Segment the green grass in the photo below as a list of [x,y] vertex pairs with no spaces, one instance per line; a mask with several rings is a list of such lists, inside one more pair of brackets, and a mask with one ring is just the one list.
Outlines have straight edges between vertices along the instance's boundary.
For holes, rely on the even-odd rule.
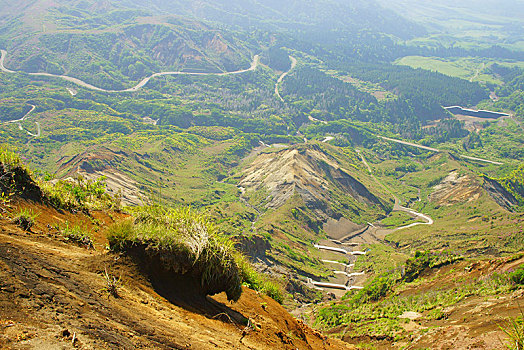
[[496,60],[491,60],[472,57],[443,59],[445,58],[414,56],[406,56],[396,61],[396,64],[409,66],[413,68],[419,68],[427,70],[436,71],[443,74],[464,79],[500,85],[503,83],[497,76],[490,72],[489,66],[494,63],[510,67],[524,67],[524,62]]
[[369,273],[375,275],[381,275],[387,273],[396,269],[404,264],[408,257],[409,256],[388,245],[379,243],[380,244],[363,245],[362,250],[368,250],[366,255],[361,256],[356,260],[354,268],[355,271],[360,271]]
[[76,225],[72,226],[67,221],[60,229],[61,234],[69,241],[87,248],[94,249],[94,244],[92,239],[92,235],[89,233],[87,229],[81,227]]
[[221,234],[209,220],[207,216],[191,208],[168,209],[158,206],[129,208],[135,219],[121,222],[110,227],[108,234],[109,245],[112,250],[122,252],[129,252],[136,249],[141,249],[142,253],[160,259],[157,263],[165,270],[180,274],[190,273],[200,280],[201,285],[205,294],[214,294],[225,291],[229,300],[237,301],[240,297],[242,284],[263,292],[282,303],[283,293],[277,283],[269,280],[256,272],[246,259],[234,247],[234,243],[228,236]]

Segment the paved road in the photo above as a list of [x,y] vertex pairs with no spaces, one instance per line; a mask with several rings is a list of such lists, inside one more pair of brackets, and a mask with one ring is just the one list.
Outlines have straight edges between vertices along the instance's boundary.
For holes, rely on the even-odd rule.
[[[64,75],[56,75],[48,73],[25,73],[32,76],[54,77],[62,79],[91,90],[111,93],[132,92],[139,90],[147,84],[152,78],[168,75],[182,75],[205,76],[223,76],[240,74],[255,70],[258,66],[259,62],[259,55],[255,55],[251,64],[250,68],[231,72],[215,73],[205,73],[183,72],[163,72],[155,73],[150,76],[145,78],[132,88],[120,90],[108,90],[100,88],[83,81],[82,80]],[[17,73],[14,71],[10,70],[5,67],[4,62],[7,52],[4,50],[0,50],[1,55],[0,58],[0,70],[7,73]]]
[[[30,104],[31,108],[23,117],[19,119],[6,122],[7,123],[17,123],[19,128],[19,130],[23,131],[25,130],[29,136],[40,137],[41,135],[41,128],[39,123],[35,121],[35,123],[37,127],[37,132],[38,133],[34,134],[24,129],[21,123],[35,110],[36,106]],[[0,67],[1,67],[3,63],[1,59],[0,62]]]
[[[417,212],[409,208],[401,206],[398,197],[386,186],[373,175],[372,170],[369,164],[363,155],[361,151],[357,149],[356,151],[367,168],[370,174],[376,182],[388,192],[394,198],[395,202],[393,209],[393,211],[400,211],[405,212],[413,216],[418,217],[424,220],[426,222],[419,222],[396,228],[395,230],[399,230],[408,228],[413,227],[419,225],[432,225],[434,222],[432,218],[427,215]],[[384,138],[389,140],[400,141],[398,140]],[[403,141],[400,142],[404,143]]]
[[396,139],[394,139],[382,136],[378,136],[378,137],[383,139],[389,141],[414,147],[426,150],[438,153],[442,152],[442,151],[437,149],[425,146],[420,145],[413,143],[400,140]]
[[[378,137],[388,141],[406,145],[433,152],[440,153],[444,152],[444,151],[437,149],[413,143],[400,140],[377,135]],[[503,163],[495,161],[480,158],[463,155],[459,155],[459,157],[472,160],[488,163],[498,165],[503,165]]]
[[275,86],[275,93],[279,99],[283,102],[285,102],[283,98],[281,96],[279,90],[279,86],[280,84],[289,73],[296,67],[297,61],[294,57],[290,56],[289,57],[291,61],[291,67],[288,71],[283,73],[279,78]]

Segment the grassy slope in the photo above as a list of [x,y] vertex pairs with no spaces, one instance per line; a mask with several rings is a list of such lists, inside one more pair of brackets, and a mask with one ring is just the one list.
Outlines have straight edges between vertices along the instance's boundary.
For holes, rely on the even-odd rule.
[[494,63],[504,66],[511,67],[517,67],[524,68],[524,62],[497,60],[478,58],[473,57],[465,58],[447,59],[435,57],[407,56],[396,61],[396,64],[409,66],[413,68],[419,68],[434,71],[454,77],[475,81],[489,83],[499,85],[504,84],[498,77],[489,70],[489,66]]

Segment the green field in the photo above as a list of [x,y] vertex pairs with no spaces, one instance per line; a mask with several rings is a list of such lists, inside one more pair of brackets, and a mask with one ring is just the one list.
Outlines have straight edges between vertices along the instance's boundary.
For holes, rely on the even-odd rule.
[[408,66],[414,68],[419,68],[438,72],[449,76],[461,78],[467,80],[501,85],[502,81],[494,74],[490,71],[489,67],[495,63],[503,66],[524,68],[524,62],[514,61],[492,60],[481,58],[468,57],[464,58],[448,59],[436,57],[406,56],[396,61],[395,64]]

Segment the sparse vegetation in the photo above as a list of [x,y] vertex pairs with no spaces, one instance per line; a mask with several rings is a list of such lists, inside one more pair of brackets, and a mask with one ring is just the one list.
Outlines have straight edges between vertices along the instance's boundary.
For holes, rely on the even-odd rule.
[[25,231],[31,231],[31,229],[34,225],[35,223],[35,219],[37,215],[30,209],[22,209],[18,211],[18,212],[14,217],[12,221],[15,224]]
[[106,268],[104,271],[103,275],[105,282],[105,287],[101,290],[108,293],[108,297],[112,296],[115,298],[120,298],[119,289],[121,288],[122,284],[121,277],[116,278],[116,277],[108,273]]
[[114,204],[113,198],[106,192],[105,177],[101,177],[95,180],[84,179],[80,174],[75,180],[59,180],[55,182],[45,181],[40,181],[39,185],[43,190],[46,197],[53,206],[64,209],[93,209],[112,208]]
[[521,308],[521,315],[515,318],[510,318],[505,325],[499,325],[499,327],[506,335],[508,339],[505,344],[508,350],[524,350],[524,313]]
[[285,297],[282,288],[282,286],[256,271],[246,257],[241,254],[237,254],[235,258],[240,268],[242,279],[243,284],[248,287],[255,290],[259,291],[267,295],[272,298],[279,303],[283,303]]
[[76,225],[72,226],[67,221],[64,226],[60,229],[62,235],[68,240],[72,242],[90,249],[94,249],[94,244],[90,233],[86,229]]

